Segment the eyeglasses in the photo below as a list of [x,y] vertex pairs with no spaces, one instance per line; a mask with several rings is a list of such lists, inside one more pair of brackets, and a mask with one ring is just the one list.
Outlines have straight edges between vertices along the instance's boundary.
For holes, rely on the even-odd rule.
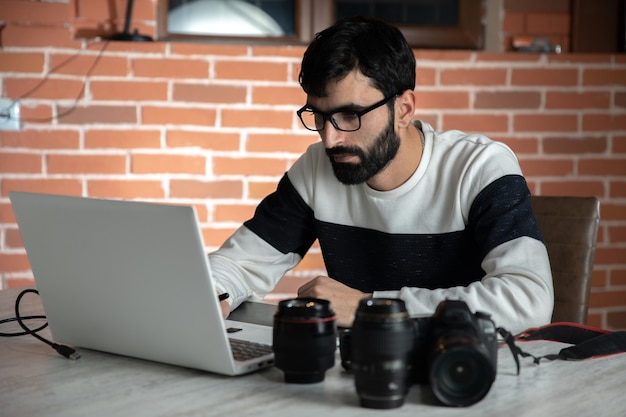
[[330,113],[326,113],[315,110],[305,105],[296,112],[305,128],[312,131],[320,131],[324,129],[326,121],[329,120],[335,129],[346,132],[352,132],[361,128],[361,117],[367,113],[372,111],[385,104],[398,95],[394,95],[387,97],[376,103],[360,111],[350,110],[342,110]]

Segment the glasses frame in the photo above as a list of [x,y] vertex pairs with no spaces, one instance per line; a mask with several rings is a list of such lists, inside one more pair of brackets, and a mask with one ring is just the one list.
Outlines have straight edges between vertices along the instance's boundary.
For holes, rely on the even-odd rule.
[[[306,105],[301,108],[296,112],[303,126],[308,130],[318,132],[324,130],[327,120],[331,122],[332,126],[339,131],[348,132],[353,132],[359,130],[361,127],[361,117],[366,114],[386,104],[391,100],[397,97],[398,93],[387,97],[360,111],[344,110],[329,112],[324,112],[318,111]],[[358,118],[358,127],[354,129],[343,129],[339,127],[333,116],[339,113],[354,113]],[[306,111],[322,116],[322,128],[320,129],[307,127],[301,115]]]

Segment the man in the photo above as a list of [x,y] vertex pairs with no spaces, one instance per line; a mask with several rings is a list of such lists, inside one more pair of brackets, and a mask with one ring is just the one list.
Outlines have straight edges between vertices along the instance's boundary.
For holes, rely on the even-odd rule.
[[412,120],[416,106],[414,54],[399,31],[394,27],[373,19],[349,18],[317,34],[304,55],[299,79],[308,101],[297,113],[306,128],[318,132],[322,141],[311,146],[281,180],[276,191],[261,202],[253,217],[209,257],[220,290],[232,296],[223,303],[224,315],[247,299],[259,299],[272,289],[286,272],[295,266],[318,238],[328,275],[317,277],[299,288],[298,296],[329,299],[336,313],[338,326],[350,326],[359,300],[366,296],[402,298],[413,315],[430,315],[442,299],[463,299],[471,309],[489,312],[497,325],[516,331],[550,322],[553,305],[553,286],[547,252],[529,203],[530,193],[512,150],[481,135],[467,135],[456,130],[437,134],[428,123]]

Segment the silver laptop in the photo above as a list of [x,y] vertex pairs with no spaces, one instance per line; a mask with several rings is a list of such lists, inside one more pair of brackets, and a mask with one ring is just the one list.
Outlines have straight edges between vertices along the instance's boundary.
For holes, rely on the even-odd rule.
[[[13,191],[9,194],[53,338],[60,343],[228,375],[237,375],[251,372],[273,364],[271,326],[223,320],[194,207],[162,204],[74,197]],[[255,359],[235,360],[230,338],[264,345],[270,351]]]

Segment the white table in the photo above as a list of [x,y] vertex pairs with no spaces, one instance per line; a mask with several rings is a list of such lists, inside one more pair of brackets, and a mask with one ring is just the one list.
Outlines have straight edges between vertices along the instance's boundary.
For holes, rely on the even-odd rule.
[[[428,386],[413,386],[403,406],[392,410],[372,410],[359,407],[352,376],[343,371],[338,359],[334,368],[328,371],[324,382],[307,385],[284,384],[281,370],[273,368],[242,377],[225,377],[199,371],[117,356],[90,350],[81,350],[82,358],[77,361],[67,360],[43,343],[30,336],[0,339],[0,417],[79,416],[235,416],[291,416],[295,417],[368,416],[513,416],[622,417],[626,415],[626,354],[575,362],[543,362],[538,366],[528,359],[522,359],[521,375],[516,376],[514,362],[508,348],[500,348],[497,378],[486,398],[469,408],[449,408],[434,403]],[[17,290],[2,290],[0,294],[0,318],[12,317]],[[536,355],[555,352],[564,345],[542,341],[523,343],[522,348]],[[25,296],[23,314],[41,313],[41,307],[33,294]],[[0,326],[0,333],[19,330],[17,324]],[[49,336],[46,328],[42,334]]]

